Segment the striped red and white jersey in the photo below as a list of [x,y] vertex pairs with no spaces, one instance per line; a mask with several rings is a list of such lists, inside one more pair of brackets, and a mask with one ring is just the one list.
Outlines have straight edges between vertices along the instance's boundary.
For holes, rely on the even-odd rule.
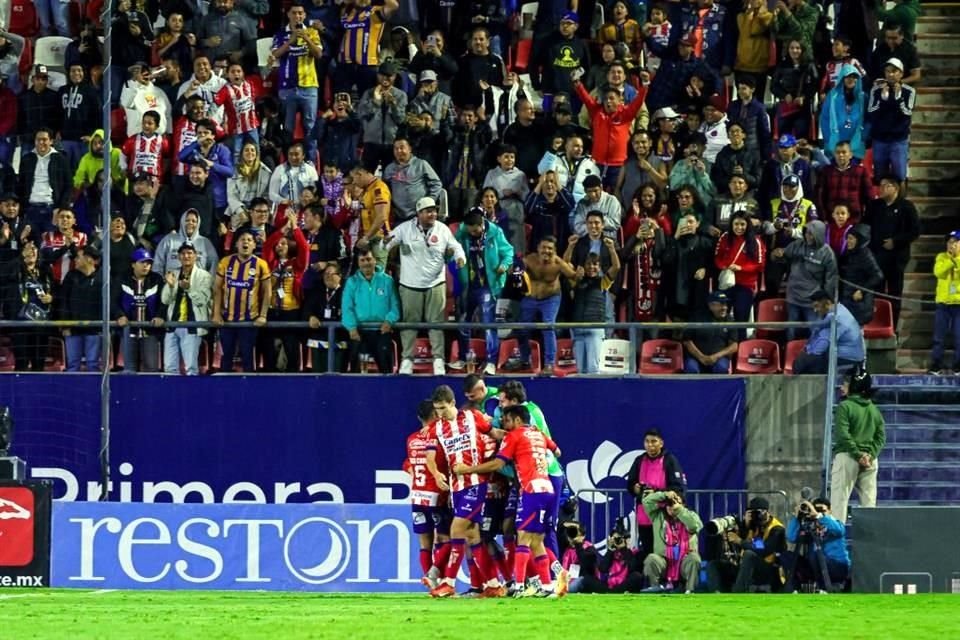
[[249,81],[245,81],[238,86],[228,82],[214,97],[216,104],[223,106],[226,120],[227,134],[234,135],[245,133],[257,129],[259,125],[255,107],[256,96]]
[[[454,420],[438,419],[434,424],[438,449],[444,456],[450,469],[459,464],[470,466],[477,466],[492,457],[494,449],[490,443],[488,434],[491,428],[489,420],[481,413],[472,409],[460,410]],[[461,475],[450,472],[451,491],[460,491],[487,481],[487,474],[471,474]]]
[[173,175],[182,176],[187,176],[190,166],[179,161],[179,152],[197,140],[196,131],[196,124],[186,116],[182,116],[176,123],[173,133],[172,165]]
[[[446,493],[440,489],[433,475],[427,469],[427,452],[435,449],[436,438],[431,424],[411,434],[407,439],[407,459],[404,467],[411,476],[411,504],[418,506],[442,506],[446,497]],[[438,470],[446,474],[446,461],[439,455],[436,459]]]
[[128,138],[124,144],[121,159],[121,165],[129,174],[134,175],[141,173],[157,176],[161,181],[163,176],[163,160],[170,155],[169,142],[162,136],[158,134],[148,137],[141,133]]
[[[73,269],[75,260],[74,251],[65,251],[62,255],[49,262],[54,280],[58,283],[62,284],[68,272]],[[41,236],[41,251],[59,249],[66,246],[64,234],[58,230],[44,232]],[[85,233],[73,230],[73,247],[80,248],[87,246],[88,239]]]

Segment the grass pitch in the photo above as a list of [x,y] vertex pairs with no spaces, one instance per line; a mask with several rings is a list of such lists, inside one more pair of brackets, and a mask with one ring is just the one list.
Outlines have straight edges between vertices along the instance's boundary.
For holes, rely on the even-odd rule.
[[0,594],[0,639],[33,639],[254,639],[274,640],[344,638],[352,640],[515,638],[620,639],[638,640],[653,635],[673,639],[698,638],[805,638],[826,637],[842,639],[914,638],[948,640],[960,638],[960,596],[942,595],[692,595],[608,595],[600,596],[574,595],[561,600],[433,600],[424,596],[354,595],[254,592],[148,592],[56,590],[3,590]]

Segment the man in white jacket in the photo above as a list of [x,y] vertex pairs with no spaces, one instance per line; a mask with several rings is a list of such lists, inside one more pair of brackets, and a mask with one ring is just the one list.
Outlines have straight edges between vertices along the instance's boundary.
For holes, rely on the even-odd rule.
[[[209,321],[213,292],[213,276],[196,265],[197,254],[192,244],[185,242],[179,248],[178,253],[180,269],[167,271],[164,276],[165,284],[161,292],[161,301],[167,309],[168,322]],[[181,357],[187,375],[198,375],[199,352],[206,329],[198,328],[168,328],[164,341],[164,373],[174,375],[179,374]]]
[[[446,260],[452,256],[460,269],[467,263],[464,250],[445,224],[437,221],[438,206],[432,197],[423,197],[416,203],[417,216],[397,226],[388,241],[386,249],[390,251],[396,248],[400,254],[400,281],[399,292],[403,322],[417,322],[440,323],[445,321],[446,297]],[[433,359],[433,375],[444,375],[446,371],[443,358],[445,345],[443,329],[430,329],[429,337]],[[412,374],[414,352],[417,330],[404,330],[400,332],[402,348],[400,374]]]
[[160,122],[157,129],[158,134],[163,135],[171,131],[172,115],[172,107],[165,92],[154,84],[150,76],[151,68],[145,63],[139,63],[130,67],[130,78],[124,85],[121,93],[120,104],[125,110],[127,125],[127,137],[131,137],[141,132],[142,115],[148,111],[156,111],[160,116]]

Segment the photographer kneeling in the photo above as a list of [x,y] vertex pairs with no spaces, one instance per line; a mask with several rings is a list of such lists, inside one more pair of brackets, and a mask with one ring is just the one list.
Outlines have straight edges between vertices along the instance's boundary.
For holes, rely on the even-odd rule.
[[697,585],[701,559],[698,550],[698,532],[704,527],[697,513],[684,507],[682,495],[672,491],[650,493],[643,498],[643,508],[653,524],[653,551],[644,559],[643,572],[650,585],[649,591],[671,590],[682,581],[686,592],[692,593]]
[[788,578],[785,591],[794,593],[801,585],[815,582],[818,589],[826,592],[842,590],[850,570],[850,560],[846,545],[844,525],[831,515],[829,499],[820,497],[811,502],[803,500],[797,508],[796,515],[789,520],[786,529],[786,540],[793,546],[793,550],[783,555],[783,567]]
[[780,565],[780,554],[786,551],[785,527],[769,512],[769,503],[765,498],[755,497],[748,503],[748,510],[741,521],[735,526],[727,526],[731,516],[718,520],[724,522],[723,527],[711,532],[708,525],[708,532],[722,536],[727,547],[724,557],[710,562],[707,567],[708,587],[711,592],[730,591],[741,593],[756,590],[780,591],[783,583]]
[[570,577],[569,593],[604,593],[606,588],[599,578],[598,561],[596,550],[586,538],[582,525],[578,522],[568,521],[563,524],[563,531],[566,542],[566,548],[562,557],[562,565]]
[[607,552],[599,559],[599,570],[605,576],[607,592],[612,593],[640,593],[643,588],[643,575],[638,571],[636,554],[628,547],[629,535],[619,524],[607,538]]

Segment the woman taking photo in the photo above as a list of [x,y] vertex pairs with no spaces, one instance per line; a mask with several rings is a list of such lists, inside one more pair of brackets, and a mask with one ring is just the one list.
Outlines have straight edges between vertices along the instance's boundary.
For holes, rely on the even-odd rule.
[[655,321],[663,318],[662,307],[657,294],[661,283],[662,271],[661,261],[666,237],[672,236],[673,228],[667,213],[666,205],[662,203],[655,187],[649,183],[637,190],[632,201],[632,207],[622,227],[625,240],[622,251],[621,292],[621,303],[627,304],[627,321]]
[[[309,255],[309,246],[302,232],[296,225],[296,215],[289,211],[284,226],[269,236],[263,246],[263,258],[270,268],[272,276],[272,297],[268,314],[268,321],[300,321],[303,302],[302,281]],[[286,356],[286,372],[300,372],[301,335],[299,330],[288,328],[267,332],[263,347],[265,368],[269,372],[278,371],[277,360],[279,354],[276,348],[276,340],[280,341]]]
[[[23,322],[24,327],[13,329],[13,343],[15,366],[16,371],[43,371],[49,339],[47,329],[29,326],[31,322],[49,320],[52,301],[53,278],[49,267],[39,264],[39,252],[35,244],[28,241],[22,245],[19,260],[8,262],[2,277],[4,298],[12,301],[11,310],[12,318]],[[9,232],[8,227],[4,227],[5,232]]]

